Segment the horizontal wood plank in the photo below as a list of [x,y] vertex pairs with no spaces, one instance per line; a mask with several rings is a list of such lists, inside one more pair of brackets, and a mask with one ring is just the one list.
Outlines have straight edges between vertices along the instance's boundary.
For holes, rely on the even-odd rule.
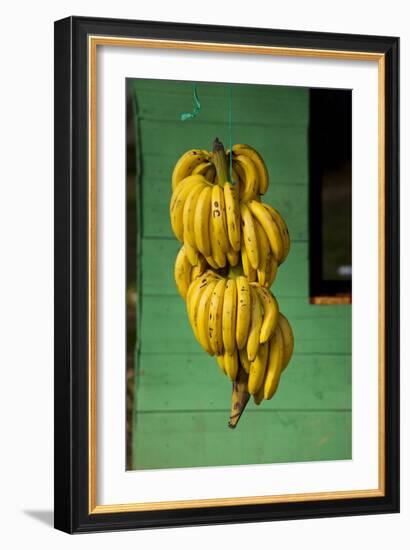
[[[232,117],[234,129],[239,125],[306,125],[308,121],[308,114],[306,107],[307,88],[294,88],[284,87],[274,89],[268,86],[251,87],[242,85],[232,87]],[[157,84],[148,86],[143,83],[135,86],[138,97],[139,115],[140,119],[165,120],[179,122],[181,113],[191,110],[193,102],[192,86],[187,83],[176,83],[170,86],[168,82],[162,87]],[[227,122],[229,99],[229,87],[222,85],[199,83],[197,88],[201,103],[201,109],[199,115],[194,119],[189,120],[190,129],[194,129],[203,123],[211,123],[220,125],[222,121]],[[258,107],[254,109],[256,102]]]
[[[142,354],[139,359],[139,367],[136,374],[136,401],[139,412],[156,411],[167,411],[228,409],[230,401],[231,382],[221,371],[214,358],[203,353],[195,355],[179,354]],[[307,355],[302,353],[294,355],[280,382],[280,390],[271,401],[263,403],[262,409],[288,410],[293,409],[319,410],[334,409],[346,410],[351,408],[351,357],[347,355]]]
[[[225,143],[229,143],[229,137],[226,125],[203,124],[196,127],[196,131],[187,131],[184,125],[179,122],[174,123],[140,120],[140,130],[145,138],[141,141],[142,167],[144,176],[148,181],[152,179],[163,179],[168,182],[177,159],[188,149],[197,148],[210,149],[216,136]],[[234,143],[248,143],[255,147],[263,157],[268,168],[271,181],[284,183],[291,182],[305,183],[308,177],[307,166],[307,130],[306,126],[281,127],[279,131],[273,131],[270,126],[242,126],[235,129]]]
[[[253,103],[252,110],[256,112],[259,104],[255,105],[257,100],[269,100],[274,103],[282,101],[289,104],[288,108],[291,109],[294,104],[299,101],[303,103],[304,111],[300,113],[306,115],[306,103],[308,99],[309,88],[292,86],[275,86],[259,84],[235,83],[232,87],[233,100],[237,98],[246,98]],[[137,97],[140,110],[143,106],[152,109],[157,107],[150,104],[155,103],[155,97],[159,96],[168,101],[182,96],[182,101],[185,103],[193,100],[193,94],[192,81],[150,79],[133,79],[133,92]],[[226,83],[214,82],[196,82],[198,95],[211,104],[212,109],[217,108],[214,104],[228,98],[229,89]],[[207,108],[204,100],[200,110]]]
[[133,464],[135,469],[146,469],[276,463],[285,463],[322,460],[342,460],[351,459],[351,412],[318,411],[263,411],[263,404],[260,409],[251,407],[242,417],[238,426],[234,431],[227,427],[229,411],[196,411],[181,413],[139,413],[135,425]]

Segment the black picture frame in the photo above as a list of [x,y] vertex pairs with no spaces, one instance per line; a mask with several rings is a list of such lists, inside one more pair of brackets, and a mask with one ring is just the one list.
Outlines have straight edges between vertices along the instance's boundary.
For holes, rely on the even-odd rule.
[[[55,23],[55,364],[55,476],[54,491],[56,528],[69,533],[180,526],[299,519],[399,512],[399,39],[395,37],[369,36],[157,22],[105,19],[86,17],[69,17]],[[143,511],[125,511],[90,513],[89,490],[89,328],[89,253],[88,230],[89,217],[88,170],[88,55],[87,42],[90,35],[294,48],[328,51],[373,52],[385,56],[385,198],[385,291],[385,355],[384,359],[385,391],[384,421],[386,434],[384,451],[385,489],[383,497],[311,500],[263,504],[250,504]]]

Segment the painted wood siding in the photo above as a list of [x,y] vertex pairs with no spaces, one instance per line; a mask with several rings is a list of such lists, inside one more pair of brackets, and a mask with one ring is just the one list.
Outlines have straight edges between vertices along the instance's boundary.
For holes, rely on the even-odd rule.
[[241,85],[233,88],[233,142],[251,143],[261,152],[269,168],[271,185],[264,199],[280,211],[288,223],[292,242],[290,255],[279,271],[273,290],[285,315],[289,318],[295,332],[295,353],[274,398],[258,407],[251,400],[236,430],[228,430],[231,384],[221,372],[214,359],[205,354],[195,340],[186,316],[184,303],[177,292],[173,278],[173,264],[179,245],[172,233],[169,221],[170,179],[174,163],[185,150],[196,147],[209,149],[216,136],[228,145],[228,88],[222,85],[201,84],[198,89],[202,106],[201,114],[194,120],[180,122],[179,115],[192,109],[192,88],[189,82],[132,81],[137,108],[141,229],[141,282],[139,290],[141,314],[135,363],[136,368],[133,425],[133,468],[140,469],[342,459],[351,458],[351,307],[346,305],[324,306],[310,305],[308,290],[308,90],[303,88],[270,87]]

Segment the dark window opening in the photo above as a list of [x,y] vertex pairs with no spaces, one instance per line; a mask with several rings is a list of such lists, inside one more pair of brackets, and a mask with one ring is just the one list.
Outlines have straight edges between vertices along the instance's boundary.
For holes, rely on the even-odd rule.
[[309,159],[310,165],[309,202],[309,244],[310,266],[310,291],[311,303],[351,303],[352,256],[351,235],[352,217],[351,211],[352,191],[352,96],[351,90],[310,89]]

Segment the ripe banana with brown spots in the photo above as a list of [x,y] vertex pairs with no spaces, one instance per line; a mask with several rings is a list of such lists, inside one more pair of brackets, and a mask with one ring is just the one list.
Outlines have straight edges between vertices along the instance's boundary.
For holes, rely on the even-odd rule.
[[260,344],[260,336],[263,319],[262,310],[261,304],[257,292],[253,287],[250,287],[251,303],[251,315],[249,331],[246,344],[247,348],[247,355],[250,362],[254,361],[257,355]]
[[172,176],[172,190],[174,191],[178,186],[183,179],[192,174],[195,169],[205,161],[209,161],[210,157],[209,152],[204,150],[198,149],[193,149],[184,153],[178,160],[174,168]]
[[222,353],[223,349],[222,329],[224,296],[225,292],[226,283],[225,279],[221,279],[217,283],[212,293],[209,307],[208,322],[208,338],[214,354],[219,355]]
[[240,211],[242,222],[243,240],[246,251],[250,264],[253,268],[253,269],[257,270],[259,266],[259,252],[255,226],[253,217],[247,205],[243,201],[240,205]]

